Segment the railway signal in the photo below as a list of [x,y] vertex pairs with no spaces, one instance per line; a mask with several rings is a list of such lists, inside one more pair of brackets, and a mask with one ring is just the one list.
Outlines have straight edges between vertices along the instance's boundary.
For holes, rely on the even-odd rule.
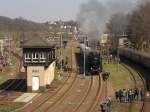
[[108,72],[104,72],[103,74],[102,72],[102,77],[104,81],[108,81],[107,80],[109,77],[110,73]]
[[107,92],[108,88],[107,85],[108,87],[108,80],[110,73],[108,72],[104,72],[103,74],[102,72],[102,77],[105,82],[105,98],[107,98],[108,90]]

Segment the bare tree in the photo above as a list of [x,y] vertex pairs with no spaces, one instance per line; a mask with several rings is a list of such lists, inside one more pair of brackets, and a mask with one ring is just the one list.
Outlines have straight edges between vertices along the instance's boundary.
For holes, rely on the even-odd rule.
[[134,45],[134,47],[138,50],[146,50],[150,49],[150,29],[149,31],[150,27],[150,2],[146,2],[145,4],[140,5],[140,7],[132,13],[130,21],[130,27],[129,27],[131,34],[129,37],[129,38]]
[[129,20],[127,16],[129,15],[121,14],[114,14],[110,19],[106,26],[107,28],[107,33],[108,31],[111,35],[109,37],[111,44],[112,42],[112,47],[116,47],[118,45],[118,41],[117,41],[120,36],[118,35],[122,35],[120,34],[124,33],[128,31],[128,26]]
[[129,22],[127,18],[127,15],[121,14],[114,14],[110,19],[108,23],[107,24],[107,30],[112,33],[117,34],[119,34],[123,32],[126,32],[128,27],[128,22]]

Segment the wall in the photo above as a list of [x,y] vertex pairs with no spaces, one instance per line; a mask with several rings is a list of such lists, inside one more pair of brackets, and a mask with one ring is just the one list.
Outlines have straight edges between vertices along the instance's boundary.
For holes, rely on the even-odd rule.
[[28,66],[27,69],[27,83],[28,91],[32,91],[32,77],[34,76],[38,76],[40,81],[40,91],[44,91],[44,90],[46,87],[46,85],[50,85],[51,83],[54,79],[55,71],[55,67],[56,63],[55,61],[53,62],[46,68],[43,66]]
[[45,73],[45,83],[46,85],[50,85],[51,83],[54,79],[55,72],[55,68],[56,62],[55,61],[51,63],[48,68],[46,68],[44,75]]
[[28,66],[27,69],[27,81],[28,91],[32,91],[32,77],[34,76],[38,76],[40,81],[40,88],[43,88],[45,86],[44,81],[45,74],[44,73],[44,66]]

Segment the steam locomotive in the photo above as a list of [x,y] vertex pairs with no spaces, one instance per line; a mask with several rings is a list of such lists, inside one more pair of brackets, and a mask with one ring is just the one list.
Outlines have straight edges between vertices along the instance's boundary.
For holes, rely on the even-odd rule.
[[80,51],[83,57],[85,51],[85,57],[86,63],[85,61],[86,65],[86,71],[91,74],[100,74],[98,73],[102,72],[102,60],[100,54],[101,53],[99,53],[95,50],[90,47],[87,46],[83,44],[80,44]]

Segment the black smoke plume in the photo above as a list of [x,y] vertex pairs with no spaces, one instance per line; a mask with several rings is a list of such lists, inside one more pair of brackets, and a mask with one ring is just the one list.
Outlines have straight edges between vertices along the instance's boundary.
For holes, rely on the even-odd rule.
[[104,32],[105,31],[106,23],[108,23],[110,18],[113,15],[119,13],[126,14],[130,12],[136,7],[139,0],[105,0],[105,1],[103,0],[103,2],[99,0],[88,0],[88,2],[86,3],[81,4],[80,9],[80,10],[77,16],[77,20],[79,24],[80,28],[80,31],[87,35],[89,40],[96,40],[100,38],[100,34]]

